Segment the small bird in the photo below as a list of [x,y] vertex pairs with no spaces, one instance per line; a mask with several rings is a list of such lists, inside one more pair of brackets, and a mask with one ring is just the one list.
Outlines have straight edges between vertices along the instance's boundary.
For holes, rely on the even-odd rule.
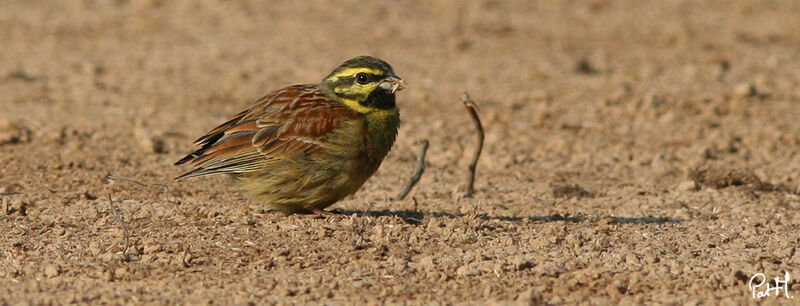
[[395,93],[406,86],[405,81],[396,75],[388,63],[375,57],[359,56],[346,61],[335,69],[318,84],[294,85],[272,92],[257,100],[253,106],[239,113],[195,141],[200,148],[176,162],[175,166],[189,162],[195,168],[181,175],[177,179],[222,173],[229,174],[236,178],[249,198],[286,213],[330,214],[323,209],[357,191],[376,171],[394,143],[400,122],[399,112],[395,102]]

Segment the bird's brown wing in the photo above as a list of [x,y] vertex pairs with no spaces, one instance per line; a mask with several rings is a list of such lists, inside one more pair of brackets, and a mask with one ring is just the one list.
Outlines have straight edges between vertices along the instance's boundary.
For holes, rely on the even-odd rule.
[[200,148],[175,163],[177,165],[190,162],[194,169],[176,178],[177,179],[219,173],[245,173],[259,170],[269,161],[275,159],[287,159],[300,153],[312,154],[323,146],[329,135],[347,121],[354,119],[357,115],[345,106],[330,99],[315,85],[295,85],[271,93],[259,99],[253,107],[238,114],[226,122],[211,130],[195,142]]

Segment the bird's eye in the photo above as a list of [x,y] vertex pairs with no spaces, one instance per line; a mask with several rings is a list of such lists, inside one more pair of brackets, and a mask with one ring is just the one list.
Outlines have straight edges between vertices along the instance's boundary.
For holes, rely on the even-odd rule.
[[369,77],[364,73],[358,73],[356,76],[356,82],[363,85],[368,83]]

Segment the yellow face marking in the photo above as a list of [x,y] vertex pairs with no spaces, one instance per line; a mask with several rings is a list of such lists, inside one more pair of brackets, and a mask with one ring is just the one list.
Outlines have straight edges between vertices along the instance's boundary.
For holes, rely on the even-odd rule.
[[353,96],[356,95],[361,96],[365,98],[381,84],[373,82],[372,83],[362,84],[355,83],[348,86],[342,86],[334,88],[334,91],[339,94],[349,95]]
[[382,111],[380,109],[368,107],[360,104],[358,101],[350,99],[341,99],[341,102],[345,104],[348,107],[359,113],[365,114],[378,111]]
[[341,99],[340,101],[346,105],[346,106],[355,111],[362,114],[365,114],[369,117],[379,118],[383,118],[389,116],[396,115],[398,112],[397,106],[389,109],[381,109],[364,106],[354,100],[348,99]]
[[[337,99],[351,109],[359,113],[366,114],[371,117],[377,116],[379,117],[388,116],[393,112],[397,112],[396,108],[386,110],[382,110],[377,108],[362,105],[359,101],[365,100],[373,91],[377,90],[381,83],[376,81],[373,81],[366,84],[360,84],[356,82],[340,85],[331,89],[336,93],[340,95]],[[384,71],[366,67],[355,67],[351,68],[345,68],[324,80],[327,82],[334,83],[340,79],[346,77],[354,77],[361,72],[375,76],[382,76],[386,74]],[[347,96],[347,99],[341,96]]]
[[384,74],[384,72],[379,70],[370,68],[362,67],[355,67],[353,68],[347,68],[342,70],[337,73],[332,77],[334,81],[339,78],[349,76],[354,76],[358,73],[365,73],[380,76]]

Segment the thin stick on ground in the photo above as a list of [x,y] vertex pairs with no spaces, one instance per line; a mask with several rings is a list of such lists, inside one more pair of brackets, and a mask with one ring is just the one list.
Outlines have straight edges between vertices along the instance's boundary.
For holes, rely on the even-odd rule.
[[191,246],[187,246],[183,254],[182,262],[185,268],[187,268],[191,267],[192,263],[191,265],[192,256],[190,252],[190,250]]
[[398,195],[392,199],[396,201],[399,200],[403,200],[418,182],[420,179],[425,169],[425,158],[427,150],[429,146],[429,142],[427,139],[420,142],[420,152],[417,161],[416,166],[412,175],[408,180],[404,188]]
[[471,116],[476,127],[478,143],[473,154],[472,159],[469,165],[468,184],[467,182],[466,191],[463,197],[467,198],[471,197],[474,192],[474,183],[477,164],[483,148],[484,142],[484,129],[478,112],[479,108],[477,104],[470,98],[469,94],[465,91],[462,96],[461,99]]
[[130,243],[129,244],[130,238],[129,232],[127,226],[123,219],[120,215],[119,208],[114,205],[112,198],[110,194],[108,194],[108,198],[111,208],[112,212],[115,217],[116,221],[119,223],[123,230],[124,238],[124,242],[125,246],[121,253],[125,261],[131,261],[127,253],[129,249]]
[[167,193],[171,193],[170,189],[167,185],[158,183],[150,184],[143,183],[139,181],[129,178],[113,176],[114,175],[109,175],[105,178],[109,180],[124,181],[134,183],[141,186],[151,188],[155,187],[164,189]]

